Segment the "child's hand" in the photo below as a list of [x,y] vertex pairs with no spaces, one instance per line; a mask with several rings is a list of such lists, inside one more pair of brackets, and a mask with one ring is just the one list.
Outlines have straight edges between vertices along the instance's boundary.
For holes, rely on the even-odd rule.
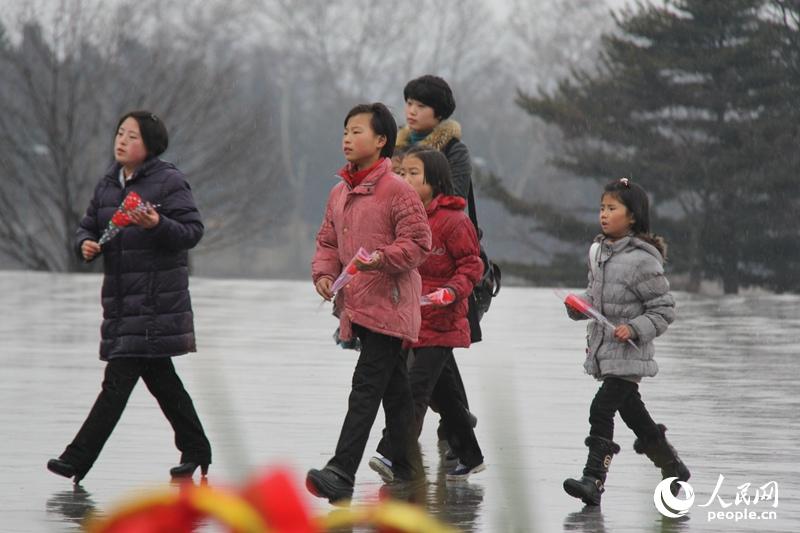
[[360,258],[356,257],[354,260],[354,264],[359,271],[370,271],[377,270],[381,265],[382,261],[382,257],[380,252],[375,252],[371,258],[369,262],[363,262]]
[[567,313],[568,317],[573,320],[583,320],[587,319],[586,315],[585,315],[571,307],[568,303],[564,303]]
[[620,325],[615,328],[614,333],[614,337],[620,342],[626,342],[631,339],[632,335],[632,331],[628,325]]
[[453,289],[448,287],[440,288],[426,296],[433,307],[444,307],[452,304],[455,300],[456,295]]
[[329,277],[321,277],[317,282],[315,286],[318,293],[324,300],[329,301],[333,298],[333,294],[331,291],[332,281]]
[[442,305],[444,306],[452,304],[456,298],[456,292],[451,288],[447,287],[443,290],[447,293],[443,297]]
[[84,260],[88,262],[94,259],[101,251],[101,247],[96,241],[88,240],[84,240],[81,246],[81,252]]

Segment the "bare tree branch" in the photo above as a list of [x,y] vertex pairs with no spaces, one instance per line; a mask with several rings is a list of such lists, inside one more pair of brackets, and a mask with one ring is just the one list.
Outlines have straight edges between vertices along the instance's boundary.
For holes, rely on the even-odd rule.
[[0,41],[0,69],[4,82],[0,92],[0,170],[5,178],[0,183],[0,250],[28,268],[71,270],[80,266],[70,241],[95,184],[110,161],[113,130],[117,117],[131,108],[150,108],[162,116],[170,128],[171,149],[164,157],[176,156],[180,167],[186,172],[210,226],[200,250],[236,245],[253,236],[247,234],[253,225],[264,229],[280,223],[280,216],[291,204],[273,193],[284,177],[276,158],[279,151],[273,140],[270,108],[272,103],[247,84],[249,80],[263,88],[262,80],[253,81],[241,59],[237,28],[243,24],[245,0],[210,3],[188,0],[178,8],[151,0],[123,0],[116,9],[88,0],[77,2],[61,0],[46,20],[32,8],[21,16],[19,42]]

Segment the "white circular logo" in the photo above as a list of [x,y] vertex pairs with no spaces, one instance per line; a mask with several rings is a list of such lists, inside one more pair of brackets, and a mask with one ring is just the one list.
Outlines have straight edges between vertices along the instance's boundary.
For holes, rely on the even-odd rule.
[[672,482],[677,480],[677,477],[671,477],[663,480],[656,486],[653,497],[656,508],[664,516],[672,518],[678,518],[685,515],[692,506],[694,502],[695,496],[693,488],[687,482],[681,481],[676,482],[683,488],[686,495],[686,499],[680,499],[674,496],[670,489]]

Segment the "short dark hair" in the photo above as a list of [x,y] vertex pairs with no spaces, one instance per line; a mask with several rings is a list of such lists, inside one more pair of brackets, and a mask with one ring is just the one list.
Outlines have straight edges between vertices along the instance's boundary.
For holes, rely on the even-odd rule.
[[412,147],[405,152],[404,158],[416,157],[422,162],[424,169],[424,182],[431,186],[433,197],[443,194],[448,196],[454,194],[454,189],[452,183],[450,166],[446,156],[439,151],[423,147]]
[[433,108],[435,116],[440,120],[444,120],[451,116],[457,106],[451,89],[447,82],[440,77],[428,74],[419,77],[408,82],[405,87],[403,93],[405,101],[413,99]]
[[395,120],[388,108],[383,103],[377,102],[368,104],[360,104],[353,107],[348,113],[344,121],[345,128],[350,118],[359,114],[371,114],[370,126],[375,134],[386,138],[386,143],[380,153],[381,157],[391,158],[393,154],[397,135],[397,125]]
[[143,110],[136,110],[125,113],[119,120],[115,131],[115,135],[124,121],[128,118],[134,118],[137,122],[139,126],[141,136],[148,153],[148,157],[156,157],[161,155],[167,149],[169,142],[167,130],[162,120],[155,114],[149,111]]

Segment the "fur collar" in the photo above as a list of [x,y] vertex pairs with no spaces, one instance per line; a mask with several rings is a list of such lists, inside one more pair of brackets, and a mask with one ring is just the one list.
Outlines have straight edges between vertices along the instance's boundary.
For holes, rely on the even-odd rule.
[[[419,146],[425,146],[440,151],[442,151],[452,139],[461,140],[461,127],[459,123],[452,119],[448,119],[441,122],[433,129],[431,133],[417,144]],[[398,131],[396,143],[396,147],[408,147],[411,129],[406,125]]]

